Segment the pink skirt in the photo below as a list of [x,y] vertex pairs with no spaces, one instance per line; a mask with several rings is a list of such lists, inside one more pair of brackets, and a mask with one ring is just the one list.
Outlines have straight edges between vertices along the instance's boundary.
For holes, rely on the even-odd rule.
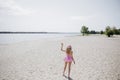
[[64,59],[65,62],[72,62],[72,57],[68,56],[67,55]]

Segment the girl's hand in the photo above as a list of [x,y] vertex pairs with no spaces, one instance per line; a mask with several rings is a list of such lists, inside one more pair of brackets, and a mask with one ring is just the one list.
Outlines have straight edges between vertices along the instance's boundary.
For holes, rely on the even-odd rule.
[[65,50],[63,50],[63,43],[61,43],[61,51],[65,52]]
[[75,61],[72,62],[75,64]]

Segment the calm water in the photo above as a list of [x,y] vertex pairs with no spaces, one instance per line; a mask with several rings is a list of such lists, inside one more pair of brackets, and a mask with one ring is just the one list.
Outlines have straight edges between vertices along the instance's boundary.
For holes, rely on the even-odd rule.
[[37,40],[45,38],[46,40],[46,38],[50,39],[57,38],[55,39],[60,38],[58,39],[63,38],[67,36],[71,36],[80,35],[79,33],[75,33],[73,34],[0,34],[0,44],[5,44],[14,43],[18,42],[25,41]]

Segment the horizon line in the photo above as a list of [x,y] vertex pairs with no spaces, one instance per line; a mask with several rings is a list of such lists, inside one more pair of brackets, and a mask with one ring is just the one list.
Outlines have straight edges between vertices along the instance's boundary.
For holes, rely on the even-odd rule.
[[55,34],[64,33],[81,33],[79,32],[48,32],[42,31],[40,32],[36,31],[38,32],[34,31],[0,31],[0,34],[4,33],[2,34],[6,33],[4,34],[10,34],[14,33],[12,34],[17,33],[24,33],[22,34],[27,33],[35,33],[48,34],[48,33],[51,34],[57,33]]

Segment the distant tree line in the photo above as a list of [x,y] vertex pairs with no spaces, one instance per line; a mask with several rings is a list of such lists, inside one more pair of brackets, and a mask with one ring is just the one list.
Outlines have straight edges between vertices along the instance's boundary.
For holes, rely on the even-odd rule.
[[100,30],[102,31],[97,31],[93,30],[89,31],[89,28],[85,26],[82,26],[81,29],[81,31],[80,31],[84,37],[84,35],[93,34],[105,34],[109,37],[113,36],[114,35],[120,35],[120,29],[118,29],[115,27],[113,27],[107,26],[104,31]]
[[113,36],[114,35],[120,35],[120,29],[118,29],[115,27],[113,27],[107,26],[105,30],[105,34],[109,37]]

